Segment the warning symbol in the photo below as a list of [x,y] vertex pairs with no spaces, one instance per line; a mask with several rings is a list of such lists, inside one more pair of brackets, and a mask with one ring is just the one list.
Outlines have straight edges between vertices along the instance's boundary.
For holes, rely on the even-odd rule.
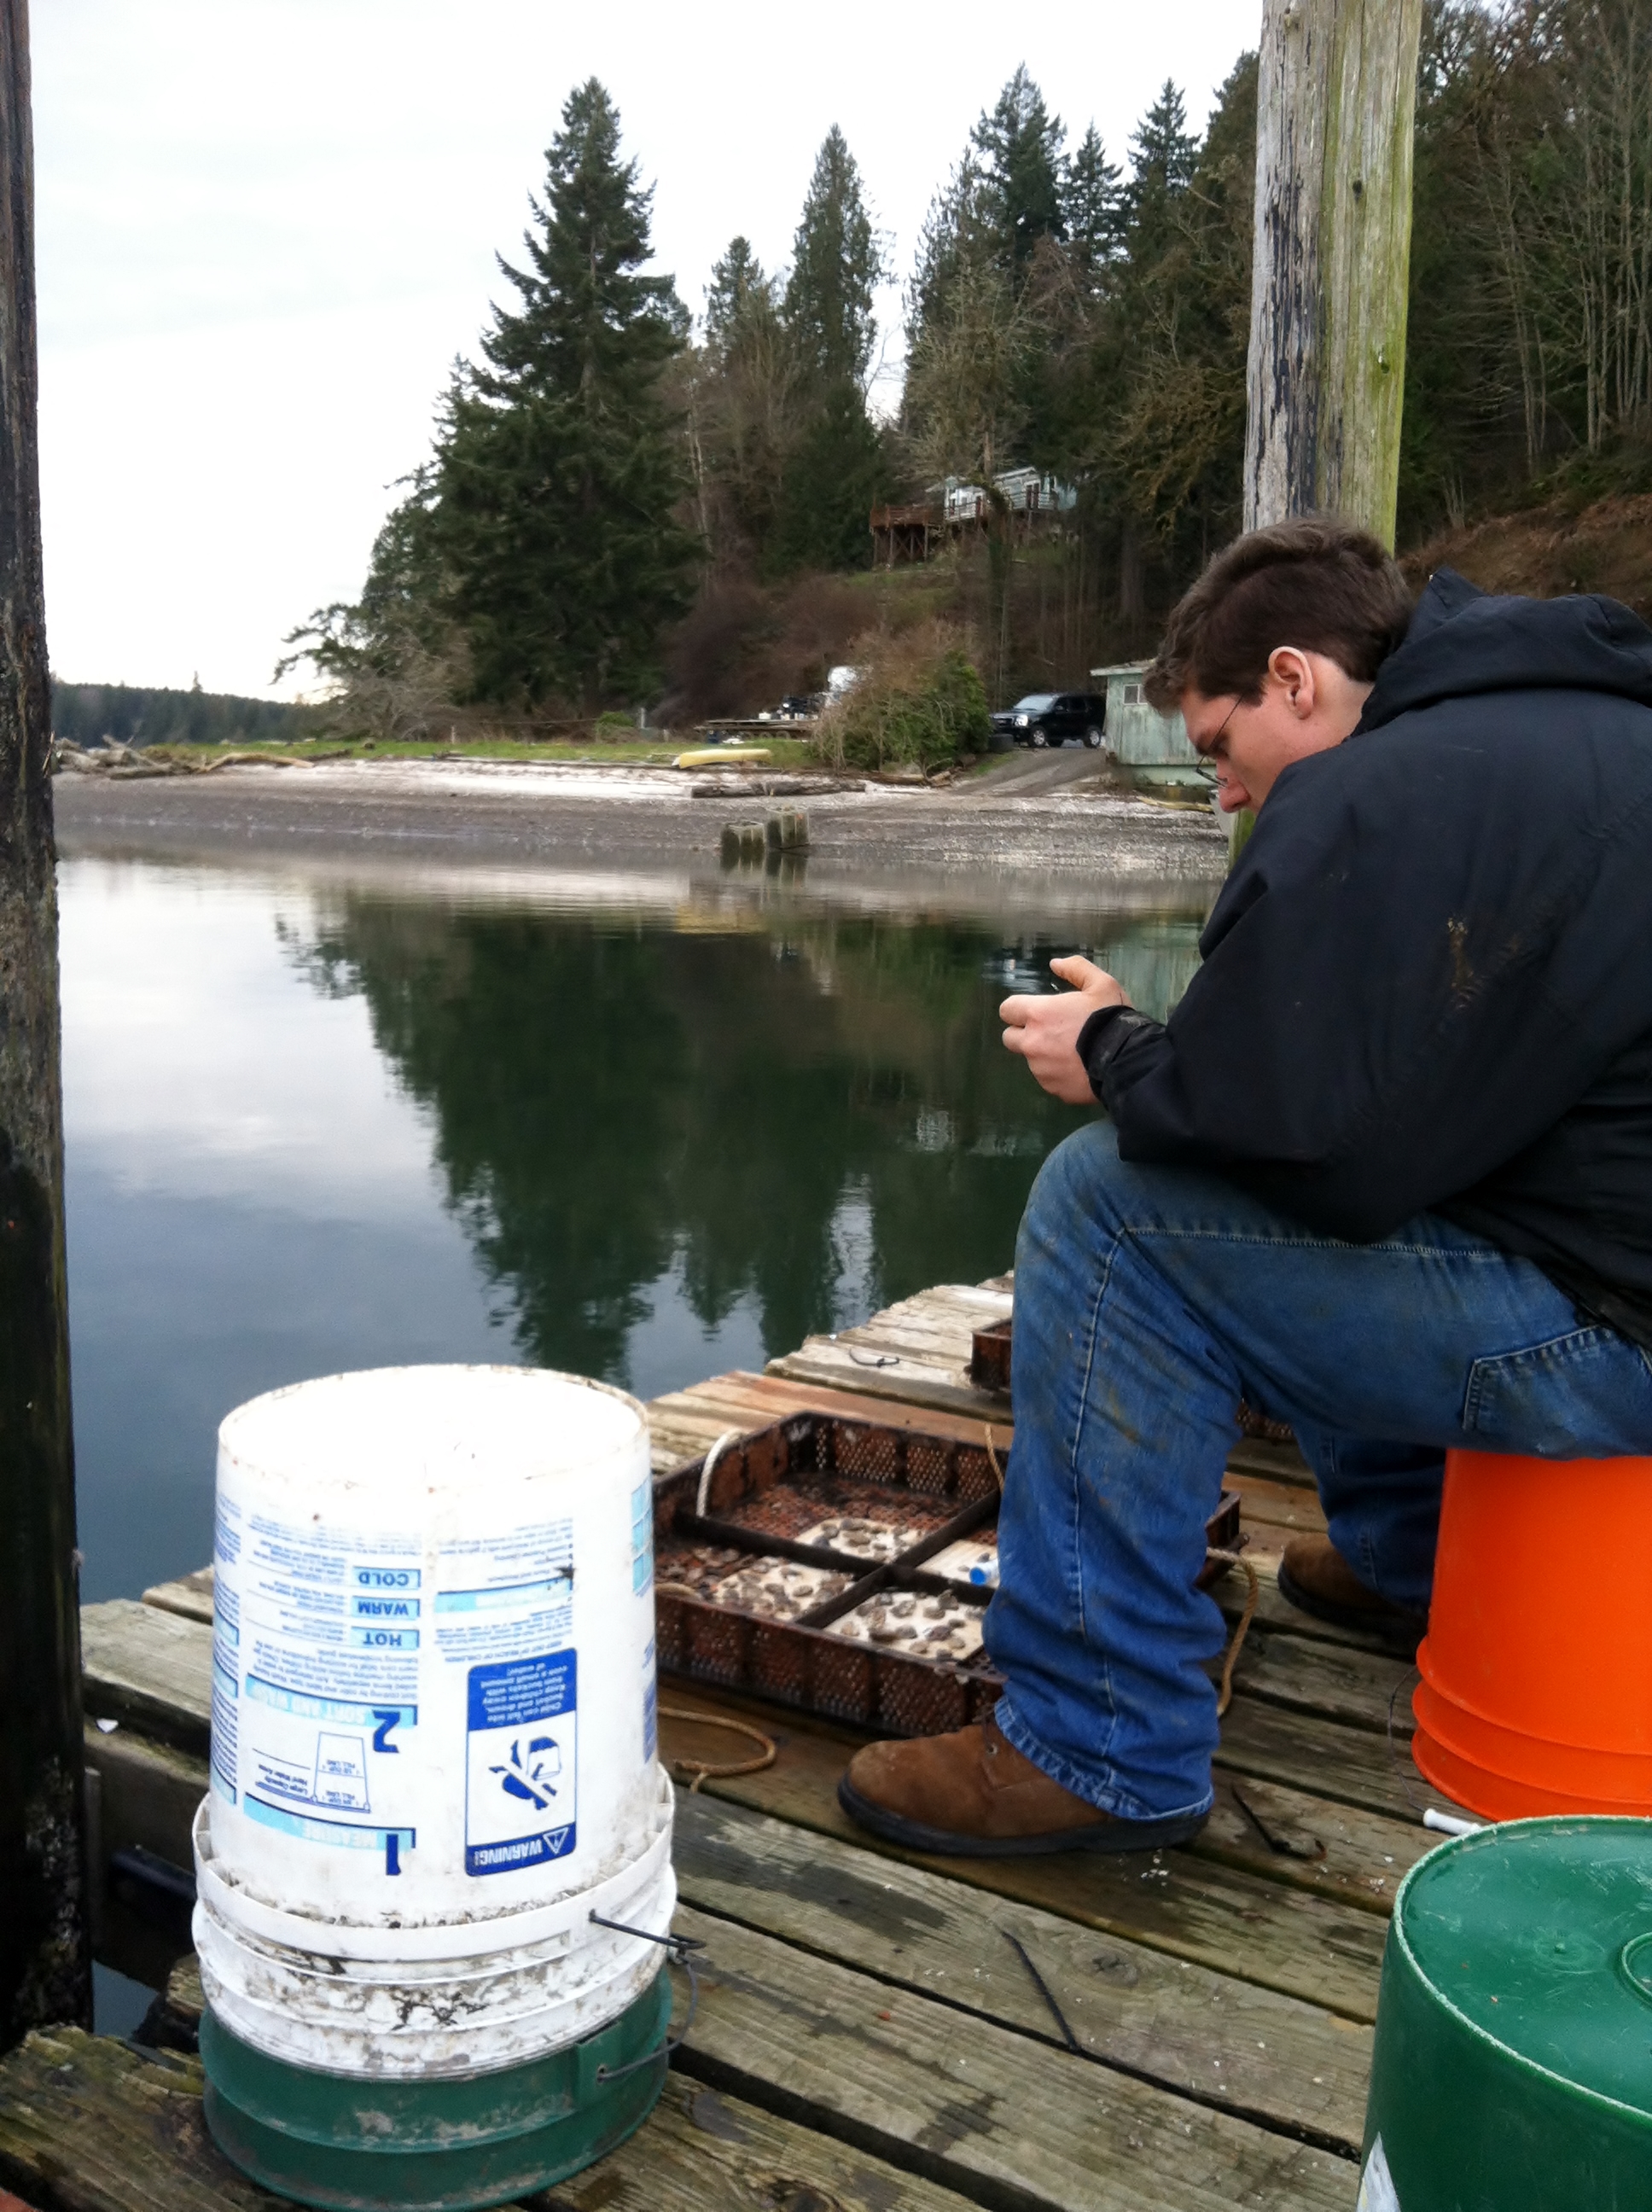
[[499,1777],[505,1793],[544,1809],[556,1795],[556,1781],[562,1770],[561,1751],[556,1741],[547,1735],[531,1738],[525,1747],[519,1740],[512,1743],[508,1764],[494,1765],[491,1771]]
[[571,1852],[575,1844],[577,1655],[569,1651],[471,1668],[468,1676],[467,1723],[466,1871],[474,1875],[513,1872]]

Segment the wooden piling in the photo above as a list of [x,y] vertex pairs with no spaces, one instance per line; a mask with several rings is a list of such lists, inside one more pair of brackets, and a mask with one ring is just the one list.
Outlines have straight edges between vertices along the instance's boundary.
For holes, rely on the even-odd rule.
[[[1394,539],[1408,296],[1415,100],[1422,0],[1266,0],[1260,49],[1243,516],[1246,531],[1315,512],[1337,514],[1372,531],[1392,550]],[[1230,817],[1230,865],[1237,860],[1255,821],[1246,809]]]
[[38,484],[37,383],[27,0],[0,0],[0,2045],[9,2045],[36,2025],[89,2019],[79,1651],[63,1197],[58,940],[50,769],[50,690],[44,625]]
[[1266,0],[1260,63],[1253,301],[1248,365],[1244,525],[1247,530],[1313,511],[1334,512],[1394,542],[1405,361],[1416,77],[1422,0]]

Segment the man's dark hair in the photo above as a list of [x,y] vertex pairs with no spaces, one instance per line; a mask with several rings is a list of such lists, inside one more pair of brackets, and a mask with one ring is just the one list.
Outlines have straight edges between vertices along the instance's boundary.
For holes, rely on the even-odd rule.
[[1270,654],[1283,644],[1324,653],[1357,681],[1372,682],[1382,662],[1402,640],[1411,617],[1412,600],[1398,566],[1375,536],[1333,517],[1309,517],[1250,532],[1216,555],[1171,613],[1161,646],[1143,681],[1147,698],[1162,712],[1172,711],[1190,686],[1209,698],[1233,695],[1248,703],[1260,697]]

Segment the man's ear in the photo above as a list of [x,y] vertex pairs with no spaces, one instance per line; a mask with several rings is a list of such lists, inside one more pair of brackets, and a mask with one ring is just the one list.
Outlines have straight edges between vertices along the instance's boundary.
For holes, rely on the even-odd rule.
[[1317,690],[1314,669],[1309,655],[1293,646],[1276,647],[1268,659],[1268,672],[1279,687],[1288,710],[1300,721],[1312,718],[1317,702]]

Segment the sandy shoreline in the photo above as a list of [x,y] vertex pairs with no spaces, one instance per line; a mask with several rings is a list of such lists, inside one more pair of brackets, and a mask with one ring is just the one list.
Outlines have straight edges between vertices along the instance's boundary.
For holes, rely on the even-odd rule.
[[1227,836],[1212,817],[1098,790],[1078,760],[1013,765],[1018,774],[939,792],[870,785],[775,800],[744,790],[695,798],[693,778],[683,772],[508,763],[344,762],[303,769],[229,768],[208,776],[122,781],[68,772],[54,779],[54,805],[61,852],[173,855],[286,854],[384,863],[408,860],[521,868],[623,866],[663,861],[714,873],[725,823],[762,818],[785,803],[807,811],[811,830],[809,876],[993,878],[1121,892],[1169,884],[1214,887],[1226,870]]

